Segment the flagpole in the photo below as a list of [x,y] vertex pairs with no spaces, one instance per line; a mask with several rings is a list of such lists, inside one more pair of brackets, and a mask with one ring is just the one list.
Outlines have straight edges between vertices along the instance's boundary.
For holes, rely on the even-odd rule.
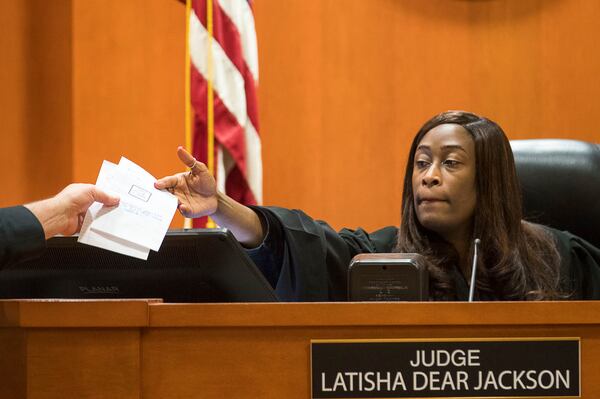
[[[213,36],[213,0],[206,0],[207,8],[207,29],[208,33],[207,38],[207,141],[207,164],[210,173],[215,177],[214,162],[214,96],[213,89],[214,67],[212,46]],[[206,226],[208,228],[212,228],[217,227],[209,216]]]
[[[186,0],[186,33],[185,64],[185,143],[185,147],[188,152],[192,154],[192,121],[191,98],[191,68],[190,45],[189,39],[190,33],[191,0]],[[193,224],[191,218],[184,218],[184,228],[192,228]]]

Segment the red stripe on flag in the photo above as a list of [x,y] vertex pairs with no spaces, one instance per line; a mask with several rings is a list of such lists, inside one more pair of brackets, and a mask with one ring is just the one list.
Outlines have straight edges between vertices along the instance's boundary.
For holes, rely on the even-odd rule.
[[[215,0],[213,0],[213,36],[222,48],[236,68],[241,74],[244,80],[247,108],[246,112],[257,132],[259,131],[258,120],[258,110],[256,98],[256,83],[252,74],[243,56],[243,53],[240,33],[235,25]],[[193,2],[193,9],[202,25],[206,27],[206,1]]]
[[[227,176],[218,177],[225,179],[225,189],[228,196],[245,205],[256,205],[257,201],[249,186],[246,176],[245,149],[245,139],[242,128],[237,124],[237,120],[227,109],[215,92],[214,96],[215,114],[215,140],[230,152],[236,163]],[[191,74],[192,98],[192,103],[195,109],[194,126],[193,154],[201,161],[206,163],[208,150],[207,135],[207,108],[202,102],[206,97],[207,83],[201,74],[192,68]],[[207,217],[193,219],[193,226],[198,228],[206,227]],[[214,159],[217,160],[217,146],[214,146]],[[217,179],[216,168],[214,174]]]
[[243,176],[239,168],[233,168],[230,172],[227,177],[226,184],[226,191],[229,196],[239,202],[246,205],[257,205],[256,199],[252,191],[249,187],[247,181]]
[[[243,127],[239,125],[237,120],[233,114],[228,110],[216,92],[214,94],[214,124],[215,138],[223,147],[227,149],[235,161],[243,177],[247,179],[246,159],[245,150],[245,136]],[[191,74],[192,104],[199,122],[196,127],[194,134],[194,154],[201,154],[206,156],[206,149],[202,150],[202,146],[206,146],[206,138],[207,112],[205,100],[207,93],[207,84],[206,80],[196,69],[192,67]],[[206,157],[201,161],[206,162]],[[202,152],[196,152],[197,149]]]
[[[257,84],[244,57],[241,34],[249,34],[256,35],[254,31],[245,30],[242,26],[241,31],[223,10],[217,0],[207,0],[213,2],[213,37],[220,46],[226,56],[241,75],[244,80],[244,91],[239,91],[230,95],[235,96],[244,96],[246,103],[246,114],[248,119],[238,120],[223,102],[216,87],[214,92],[214,129],[216,146],[214,155],[216,160],[219,147],[230,155],[233,161],[226,176],[218,176],[218,181],[224,181],[226,194],[243,204],[256,204],[257,200],[261,195],[261,177],[255,174],[260,172],[260,158],[256,161],[254,157],[261,154],[247,153],[245,129],[250,127],[241,125],[251,122],[258,135],[258,117],[256,91]],[[191,80],[192,106],[195,112],[194,125],[194,145],[193,152],[197,159],[207,162],[207,83],[205,77],[191,64]],[[202,25],[206,26],[206,0],[196,0],[191,2],[196,16]],[[252,191],[248,177],[248,165],[253,165],[259,161],[256,171],[252,169],[253,183],[258,183],[255,188],[257,192]],[[229,79],[231,71],[221,70],[221,64],[216,64],[215,75],[221,78]],[[205,220],[194,220],[194,226],[204,226]],[[253,150],[257,143],[252,142]],[[257,49],[253,48],[246,50],[254,51]],[[215,176],[219,168],[215,168]],[[241,4],[234,4],[235,8]],[[255,40],[254,35],[250,40]]]

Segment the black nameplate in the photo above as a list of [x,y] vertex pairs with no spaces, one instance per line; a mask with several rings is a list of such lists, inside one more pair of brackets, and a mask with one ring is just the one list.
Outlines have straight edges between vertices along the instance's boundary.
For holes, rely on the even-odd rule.
[[452,397],[456,398],[485,397],[580,397],[580,342],[578,338],[519,338],[515,339],[471,339],[447,341],[423,341],[389,340],[383,341],[347,340],[343,341],[323,340],[311,340],[312,394],[313,399],[326,398],[395,398]]

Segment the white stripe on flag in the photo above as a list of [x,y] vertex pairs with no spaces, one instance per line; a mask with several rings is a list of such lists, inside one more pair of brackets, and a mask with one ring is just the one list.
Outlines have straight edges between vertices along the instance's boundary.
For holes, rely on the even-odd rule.
[[[245,83],[242,75],[228,57],[220,45],[216,40],[212,40],[212,50],[214,65],[214,77],[213,86],[226,107],[233,115],[237,119],[239,126],[245,126],[248,120],[246,104]],[[206,44],[208,33],[205,28],[201,23],[193,11],[190,16],[190,48],[191,62],[202,75],[206,78],[207,75]]]
[[[258,203],[262,203],[262,175],[261,142],[258,134],[247,115],[244,80],[241,74],[229,59],[219,43],[213,40],[214,80],[214,89],[226,107],[236,119],[238,123],[244,130],[246,144],[245,148],[246,174],[248,184]],[[190,17],[190,51],[192,63],[201,74],[206,78],[207,71],[206,58],[206,41],[208,33],[193,11]],[[219,180],[227,175],[232,168],[227,166],[227,158],[232,159],[226,150],[220,158],[225,164],[224,171],[218,170],[217,175]]]
[[246,163],[248,184],[258,204],[262,204],[262,172],[261,149],[261,141],[259,136],[249,119],[248,122],[244,129],[246,145]]
[[216,163],[217,177],[216,181],[218,190],[224,193],[226,192],[226,183],[227,177],[235,165],[235,161],[227,149],[220,145],[217,145]]
[[218,0],[223,11],[231,20],[237,28],[240,35],[242,50],[244,58],[256,83],[259,75],[257,42],[256,38],[254,17],[250,6],[247,0]]
[[226,176],[225,169],[223,161],[223,150],[221,145],[217,145],[215,168],[216,172],[216,178],[217,190],[223,193],[226,192],[225,188]]

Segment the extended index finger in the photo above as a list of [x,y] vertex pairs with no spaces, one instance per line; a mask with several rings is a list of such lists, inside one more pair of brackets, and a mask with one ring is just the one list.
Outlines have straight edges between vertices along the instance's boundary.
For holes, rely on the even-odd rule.
[[205,164],[197,160],[182,147],[178,147],[178,155],[180,159],[190,170],[193,175],[198,176],[208,171],[208,170]]
[[180,146],[179,146],[177,150],[177,154],[179,158],[188,168],[192,168],[196,162],[196,160],[187,150]]

